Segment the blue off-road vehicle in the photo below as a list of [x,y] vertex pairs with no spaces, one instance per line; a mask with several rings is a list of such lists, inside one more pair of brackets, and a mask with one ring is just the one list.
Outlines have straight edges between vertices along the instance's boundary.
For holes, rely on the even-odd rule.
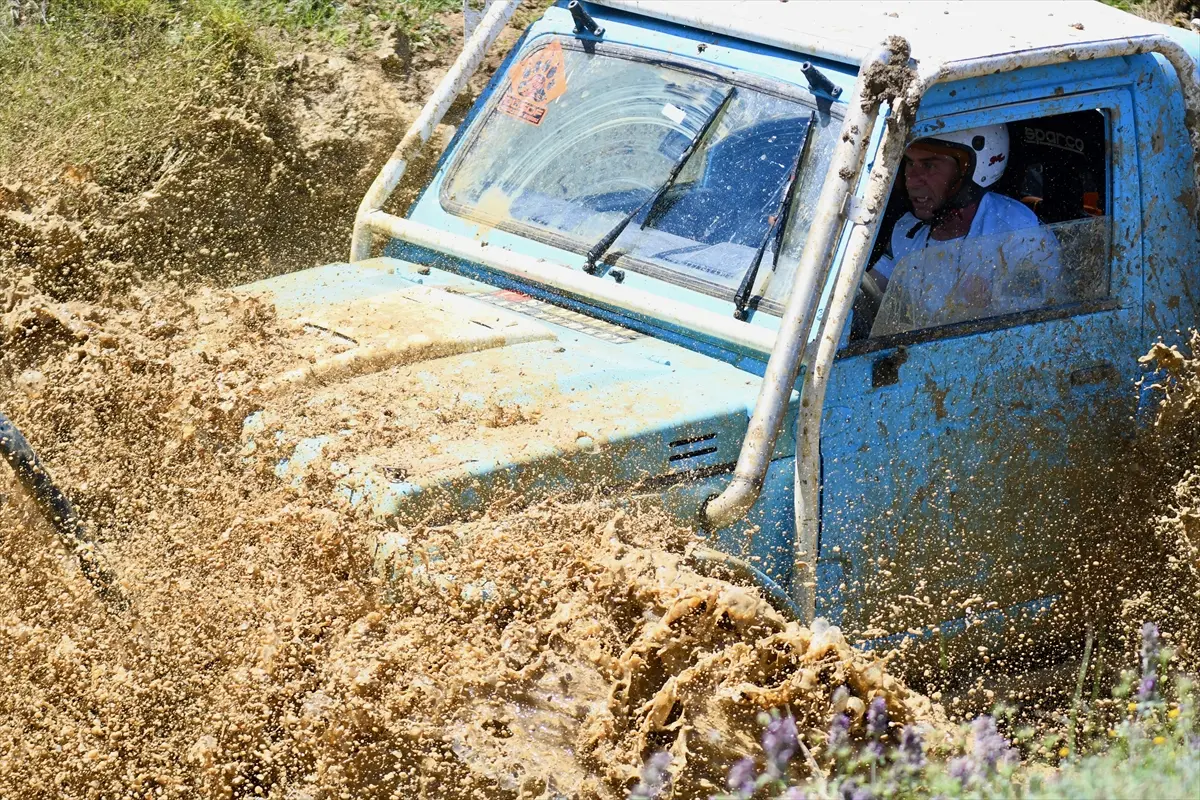
[[[707,540],[693,555],[752,577],[778,605],[805,621],[822,616],[862,641],[968,642],[976,655],[1030,640],[1066,594],[1083,559],[1080,519],[1137,420],[1139,359],[1156,340],[1176,341],[1199,321],[1200,35],[1166,29],[1093,2],[1012,6],[1005,3],[822,3],[650,0],[560,1],[525,31],[454,134],[427,186],[409,209],[389,209],[388,199],[517,6],[516,0],[494,2],[361,204],[349,261],[262,281],[243,289],[264,296],[310,336],[311,353],[264,389],[297,408],[350,399],[404,417],[404,403],[436,402],[450,415],[445,430],[421,430],[330,463],[319,456],[333,441],[360,433],[336,428],[297,437],[261,413],[246,422],[247,441],[300,440],[276,468],[282,481],[332,468],[336,492],[396,523],[374,546],[381,571],[423,569],[445,589],[489,595],[490,584],[456,586],[410,532],[417,524],[455,521],[495,504],[528,503],[572,489],[657,499]],[[938,222],[913,216],[926,202],[911,143],[960,147],[965,171],[981,165],[972,202],[990,204],[1018,222],[938,235]]]

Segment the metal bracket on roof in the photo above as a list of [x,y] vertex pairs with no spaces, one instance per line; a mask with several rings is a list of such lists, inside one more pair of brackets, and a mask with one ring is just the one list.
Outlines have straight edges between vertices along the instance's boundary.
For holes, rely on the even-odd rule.
[[602,38],[604,34],[604,28],[596,23],[595,21],[578,0],[571,0],[568,4],[568,9],[572,15],[575,24],[573,32],[577,35],[586,32],[592,34],[598,38]]
[[806,61],[801,64],[800,68],[810,87],[815,92],[821,92],[836,100],[842,94],[842,89],[834,84],[827,76],[809,62]]

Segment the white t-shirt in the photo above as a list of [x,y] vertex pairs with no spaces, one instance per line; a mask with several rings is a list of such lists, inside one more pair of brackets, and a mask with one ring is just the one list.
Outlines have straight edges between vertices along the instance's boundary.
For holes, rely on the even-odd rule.
[[[1022,229],[1039,227],[1040,223],[1035,213],[1018,200],[991,192],[986,192],[980,200],[978,208],[965,238],[970,238],[1004,233]],[[930,225],[918,219],[909,211],[896,222],[891,235],[891,256],[886,254],[874,265],[874,269],[890,280],[895,264],[911,252],[928,246],[930,239]]]
[[908,212],[898,220],[891,234],[892,253],[876,262],[874,269],[890,281],[873,330],[874,336],[1033,309],[1053,304],[1062,286],[1059,246],[1052,232],[1040,226],[1037,216],[1020,202],[992,192],[983,195],[966,237],[942,241],[930,240],[930,227]]

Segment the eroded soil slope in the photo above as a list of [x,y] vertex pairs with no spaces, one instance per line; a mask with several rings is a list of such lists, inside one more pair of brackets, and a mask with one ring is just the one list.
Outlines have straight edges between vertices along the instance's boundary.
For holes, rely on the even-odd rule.
[[[355,208],[379,168],[462,48],[462,15],[442,13],[435,21],[435,34],[417,45],[394,27],[373,32],[379,48],[371,52],[295,41],[274,42],[272,53],[238,61],[220,80],[206,78],[165,87],[167,108],[128,123],[135,128],[108,142],[101,120],[79,119],[57,137],[42,131],[0,163],[0,274],[32,274],[40,288],[58,298],[97,297],[110,290],[124,291],[146,278],[162,277],[227,285],[346,258]],[[497,40],[497,44],[420,159],[416,159],[394,200],[402,209],[427,179],[441,150],[475,94],[481,91],[524,25],[546,4],[530,2]],[[83,79],[71,91],[96,92],[89,81],[138,83],[136,76],[116,74]],[[84,103],[87,99],[46,96],[46,104]],[[73,138],[82,150],[85,138],[91,158],[72,151]]]

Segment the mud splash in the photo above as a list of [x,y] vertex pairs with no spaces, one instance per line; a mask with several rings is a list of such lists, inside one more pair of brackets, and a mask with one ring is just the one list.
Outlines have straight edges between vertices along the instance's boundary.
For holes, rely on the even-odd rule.
[[756,591],[692,571],[686,555],[694,539],[655,508],[602,499],[493,510],[457,525],[395,529],[419,555],[386,586],[370,563],[381,522],[341,504],[321,480],[294,486],[275,479],[268,461],[244,455],[240,421],[257,407],[256,388],[300,336],[261,302],[224,293],[154,284],[101,304],[49,300],[24,281],[0,286],[0,405],[24,429],[92,525],[131,605],[129,614],[114,613],[99,602],[5,473],[0,478],[0,526],[6,542],[0,562],[0,645],[8,664],[0,683],[0,794],[87,797],[118,795],[201,797],[623,797],[647,754],[664,748],[672,753],[677,797],[704,797],[718,789],[731,759],[755,751],[757,710],[785,705],[795,714],[808,743],[819,751],[836,687],[849,688],[844,707],[858,716],[874,696],[886,697],[893,721],[941,725],[938,710],[891,678],[882,660],[851,649],[835,628],[809,630],[781,618]]
[[1193,331],[1183,348],[1157,343],[1141,360],[1150,370],[1143,387],[1153,399],[1153,424],[1138,443],[1127,483],[1142,496],[1128,505],[1143,510],[1143,535],[1125,542],[1125,560],[1132,579],[1123,592],[1122,618],[1129,630],[1141,619],[1156,620],[1176,654],[1178,668],[1193,674],[1200,672],[1200,437],[1195,436],[1200,417],[1200,333]]

